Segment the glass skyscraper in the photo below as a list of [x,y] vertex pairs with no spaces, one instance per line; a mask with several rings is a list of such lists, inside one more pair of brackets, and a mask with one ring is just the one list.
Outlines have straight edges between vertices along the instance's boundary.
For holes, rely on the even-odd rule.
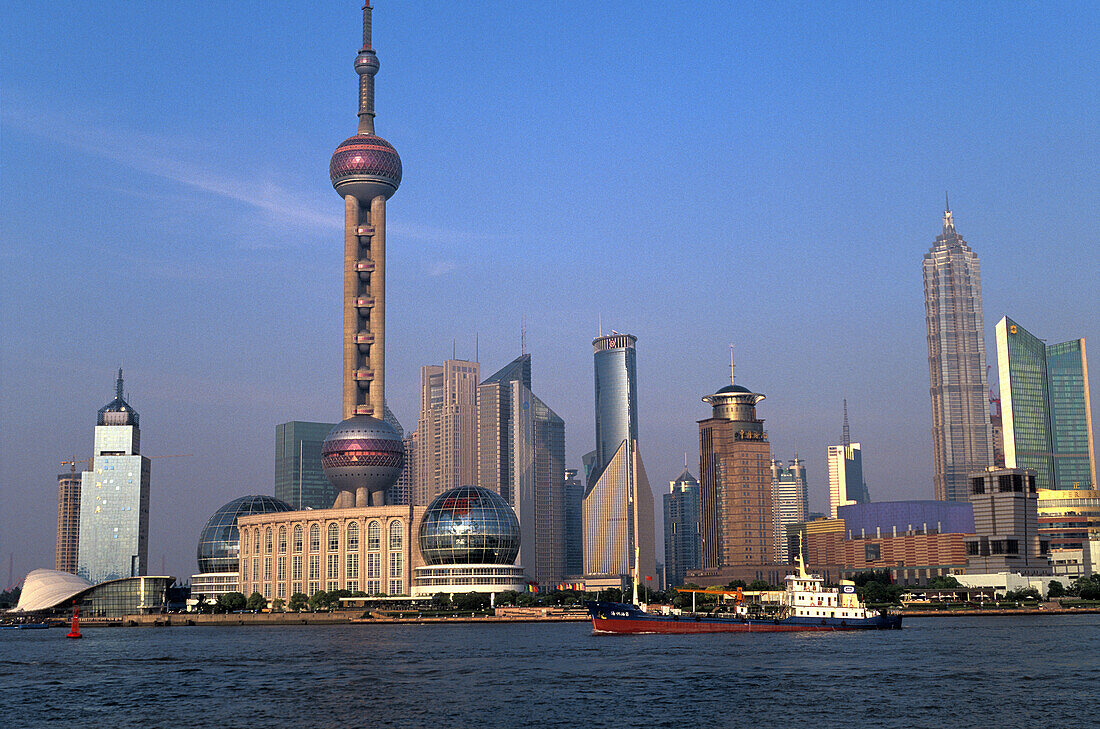
[[140,454],[139,414],[124,400],[122,372],[120,368],[116,385],[116,398],[98,411],[90,470],[82,473],[77,574],[94,584],[110,580],[147,574],[150,460]]
[[275,498],[290,504],[295,510],[306,509],[327,509],[332,507],[336,498],[337,491],[324,474],[321,465],[321,448],[325,438],[336,424],[299,421],[291,421],[276,425],[275,450]]
[[979,258],[955,230],[952,213],[948,205],[944,215],[942,233],[924,256],[923,269],[933,428],[934,491],[937,500],[968,500],[968,473],[980,471],[994,464],[992,435],[989,415]]
[[702,550],[700,524],[699,482],[686,468],[677,478],[669,483],[669,492],[663,495],[664,517],[665,572],[666,587],[674,587],[684,584],[687,570],[701,567]]
[[1096,476],[1085,343],[1082,338],[1048,346],[1007,316],[996,325],[996,334],[1006,468],[1035,468],[1038,489],[1085,490],[1095,488]]
[[624,441],[634,442],[638,439],[636,361],[635,336],[613,332],[610,336],[599,337],[594,341],[595,379],[595,422],[597,446],[593,466],[589,476],[590,483],[597,479],[612,459]]

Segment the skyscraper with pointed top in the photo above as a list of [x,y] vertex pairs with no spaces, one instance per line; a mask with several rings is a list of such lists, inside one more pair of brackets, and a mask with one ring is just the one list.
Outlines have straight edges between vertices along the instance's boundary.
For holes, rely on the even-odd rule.
[[987,403],[988,391],[979,259],[956,230],[950,205],[946,200],[942,231],[924,257],[923,268],[932,414],[934,489],[936,499],[966,501],[968,497],[968,474],[993,465],[993,442]]
[[124,399],[122,369],[116,382],[116,397],[98,411],[95,431],[93,456],[88,471],[82,472],[77,574],[94,583],[147,574],[150,460],[140,454],[139,414]]
[[335,507],[384,505],[388,489],[399,479],[404,463],[404,447],[401,436],[385,419],[385,283],[386,203],[401,183],[402,163],[393,145],[375,134],[374,79],[380,66],[372,45],[372,8],[369,1],[363,6],[363,44],[353,64],[359,77],[358,133],[342,142],[332,155],[329,170],[331,183],[344,202],[345,217],[344,236],[343,357],[342,411],[344,420],[333,429],[322,446],[322,468],[337,491]]
[[829,489],[829,505],[828,512],[829,518],[837,518],[837,507],[859,503],[867,503],[871,500],[863,478],[862,463],[862,452],[861,443],[851,443],[847,406],[845,398],[843,404],[843,419],[841,445],[827,446],[827,454]]

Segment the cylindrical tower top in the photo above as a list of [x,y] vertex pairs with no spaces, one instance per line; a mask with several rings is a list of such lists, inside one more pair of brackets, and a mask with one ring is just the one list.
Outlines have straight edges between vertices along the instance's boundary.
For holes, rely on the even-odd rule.
[[593,340],[594,352],[600,352],[615,349],[635,348],[637,338],[629,334],[623,334],[613,331],[611,335],[601,336]]
[[753,392],[743,386],[731,384],[719,389],[716,393],[703,397],[703,401],[711,405],[713,409],[712,417],[732,421],[744,425],[744,429],[757,433],[763,433],[762,421],[757,418],[755,408],[756,404],[765,399],[765,395]]

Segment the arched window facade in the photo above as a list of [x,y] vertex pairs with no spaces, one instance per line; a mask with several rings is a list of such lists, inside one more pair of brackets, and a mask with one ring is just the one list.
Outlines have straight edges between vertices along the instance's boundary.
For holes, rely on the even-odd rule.
[[285,526],[280,526],[278,532],[278,554],[284,554],[287,552],[287,531]]
[[303,530],[301,524],[294,525],[293,534],[293,549],[294,553],[301,553],[303,550]]
[[320,551],[320,527],[317,523],[310,525],[310,533],[309,552],[316,552]]
[[327,531],[327,545],[328,551],[338,551],[339,547],[339,528],[335,522],[328,524]]
[[353,521],[347,525],[346,542],[346,550],[349,552],[357,552],[359,549],[359,527],[358,523]]
[[367,550],[380,550],[381,528],[378,521],[371,521],[368,526],[367,531]]
[[394,520],[389,526],[389,548],[392,550],[398,550],[402,549],[403,543],[403,526],[401,521]]
[[266,554],[271,554],[273,549],[273,531],[271,527],[267,527],[265,530],[264,550]]
[[248,534],[247,530],[240,532],[240,553],[244,554],[248,553],[249,547],[249,543]]

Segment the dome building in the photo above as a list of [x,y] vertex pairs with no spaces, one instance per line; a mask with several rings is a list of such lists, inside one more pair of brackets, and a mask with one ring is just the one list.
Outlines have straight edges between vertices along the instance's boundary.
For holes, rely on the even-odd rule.
[[440,592],[447,593],[522,591],[526,589],[523,567],[514,564],[520,548],[520,526],[514,510],[499,494],[479,486],[462,486],[447,491],[435,498],[423,513],[418,530],[418,542],[424,565],[416,568],[413,596],[429,596]]
[[242,516],[292,511],[292,507],[284,501],[265,495],[253,495],[238,498],[220,507],[210,518],[201,530],[196,552],[199,574],[193,575],[191,585],[193,604],[198,605],[200,598],[207,603],[215,602],[220,594],[238,591],[239,554],[240,540],[237,519]]

